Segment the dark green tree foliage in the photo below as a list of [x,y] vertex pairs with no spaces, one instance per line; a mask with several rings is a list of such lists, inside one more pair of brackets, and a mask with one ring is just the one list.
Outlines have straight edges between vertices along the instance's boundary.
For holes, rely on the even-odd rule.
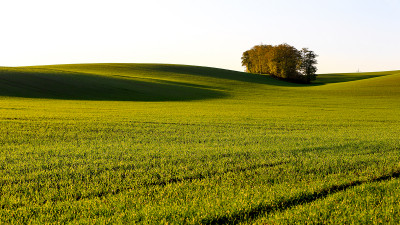
[[301,60],[300,70],[301,74],[305,76],[306,78],[306,82],[308,83],[311,81],[316,79],[316,74],[317,69],[315,65],[317,62],[316,58],[317,56],[314,52],[307,49],[308,48],[303,48],[301,51],[300,50],[302,62]]
[[296,82],[307,83],[316,79],[316,73],[317,69],[315,65],[317,63],[316,59],[317,55],[312,51],[305,48],[299,51],[294,47],[287,44],[281,44],[276,46],[268,45],[256,45],[251,49],[243,53],[242,60],[242,65],[246,67],[246,71],[252,73],[265,74],[269,74],[277,78],[283,79]]

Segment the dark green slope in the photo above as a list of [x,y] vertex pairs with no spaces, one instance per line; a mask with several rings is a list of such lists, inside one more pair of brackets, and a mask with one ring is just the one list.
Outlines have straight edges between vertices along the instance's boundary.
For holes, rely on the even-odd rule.
[[118,100],[141,101],[167,101],[194,100],[225,97],[227,95],[220,91],[212,90],[212,87],[204,86],[197,86],[189,83],[165,81],[152,79],[133,79],[120,76],[106,76],[101,74],[101,71],[83,72],[79,72],[42,67],[38,68],[28,67],[24,68],[0,68],[0,96],[35,98],[67,99],[88,100]]
[[219,98],[226,98],[236,92],[247,93],[255,91],[262,93],[266,90],[274,93],[278,90],[290,88],[306,88],[312,86],[319,86],[334,83],[340,83],[361,80],[398,73],[399,71],[368,73],[342,74],[327,74],[319,75],[315,84],[305,85],[290,83],[274,79],[268,76],[207,67],[164,64],[71,64],[69,65],[58,65],[23,67],[12,68],[8,67],[0,67],[0,96],[32,98],[66,99],[83,100],[114,100],[137,101],[174,101],[195,100]]

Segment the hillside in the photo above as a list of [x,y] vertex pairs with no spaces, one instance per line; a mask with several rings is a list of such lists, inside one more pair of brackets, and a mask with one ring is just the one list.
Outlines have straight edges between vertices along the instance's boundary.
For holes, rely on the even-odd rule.
[[[76,65],[60,65],[10,68],[6,67],[0,67],[0,96],[36,98],[100,100],[161,101],[198,100],[202,99],[223,98],[229,96],[234,92],[244,91],[248,88],[266,89],[268,93],[270,88],[275,90],[276,86],[286,88],[304,88],[308,86],[284,82],[264,76],[214,68],[178,65],[148,64],[78,64]],[[338,83],[337,87],[346,82],[386,76],[393,74],[400,73],[400,71],[347,74],[325,74],[319,75],[318,80],[311,85],[324,85]],[[357,82],[351,82],[353,87],[357,87]],[[385,79],[379,82],[385,84]]]
[[60,223],[83,224],[301,224],[400,224],[400,219],[400,100],[400,71],[344,74],[321,74],[313,84],[305,85],[284,82],[265,76],[206,67],[151,64],[81,64],[26,67],[0,67],[0,208],[0,224],[51,224]]
[[140,64],[82,64],[80,65],[66,65],[6,68],[0,68],[1,90],[1,95],[6,96],[32,97],[41,98],[101,100],[122,100],[145,101],[190,100],[227,97],[227,90],[232,90],[232,85],[244,86],[247,84],[288,85],[287,83],[251,74],[213,68],[191,66],[175,65]]

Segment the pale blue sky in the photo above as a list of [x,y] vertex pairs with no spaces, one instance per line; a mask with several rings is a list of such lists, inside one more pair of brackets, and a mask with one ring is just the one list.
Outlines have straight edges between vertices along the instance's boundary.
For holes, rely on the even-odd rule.
[[141,1],[115,0],[106,1],[100,0],[1,0],[0,5],[2,12],[0,16],[0,66],[44,65],[49,64],[118,62],[133,63],[166,63],[208,66],[243,71],[240,58],[243,52],[258,44],[273,44],[288,43],[298,48],[307,47],[319,54],[318,73],[367,71],[400,70],[400,0],[264,0],[203,0],[199,1],[181,0],[162,1],[152,0]]

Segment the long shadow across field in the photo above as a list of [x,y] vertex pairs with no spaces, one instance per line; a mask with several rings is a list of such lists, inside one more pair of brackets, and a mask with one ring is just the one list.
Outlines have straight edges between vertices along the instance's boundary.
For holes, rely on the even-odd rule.
[[145,75],[147,78],[153,74],[157,77],[164,77],[168,78],[172,75],[178,75],[183,77],[188,76],[192,76],[206,80],[209,78],[215,78],[223,80],[240,81],[240,82],[262,84],[287,87],[303,87],[325,85],[325,84],[346,82],[366,79],[393,74],[400,71],[391,71],[364,73],[331,74],[322,74],[317,76],[317,80],[312,82],[311,84],[298,84],[275,79],[268,75],[264,75],[248,73],[217,68],[187,65],[165,64],[147,64],[113,63],[111,64],[78,64],[30,67],[24,67],[28,69],[31,68],[52,70],[60,72],[69,72],[95,74],[98,72],[105,72],[115,77],[138,77]]
[[184,65],[162,64],[139,64],[137,65],[133,64],[134,67],[139,66],[155,72],[164,73],[172,73],[184,75],[192,75],[200,77],[205,77],[221,79],[237,81],[249,83],[266,84],[271,85],[292,87],[305,86],[301,84],[292,83],[279,80],[275,79],[268,75],[263,75],[229,70],[209,67],[192,66]]
[[139,67],[145,69],[163,73],[173,73],[185,75],[186,74],[204,77],[210,77],[214,78],[232,80],[251,83],[265,84],[278,86],[295,87],[299,87],[316,86],[323,85],[331,83],[337,83],[353,81],[366,79],[393,74],[393,73],[397,71],[379,72],[366,73],[328,74],[322,74],[316,77],[318,79],[310,84],[300,84],[279,80],[267,75],[254,74],[222,69],[217,68],[193,66],[166,64],[131,64],[135,67]]
[[153,80],[139,80],[102,76],[92,74],[82,73],[53,71],[49,70],[34,71],[26,69],[16,68],[0,68],[0,96],[35,98],[62,99],[71,100],[99,100],[134,101],[185,101],[227,97],[226,93],[212,89],[211,87],[197,86],[180,82],[165,82]]
[[[215,78],[219,79],[286,87],[306,87],[365,79],[393,74],[395,71],[360,74],[326,74],[319,76],[314,83],[306,85],[287,82],[275,79],[267,75],[261,75],[208,67],[166,64],[79,64],[75,65],[47,66],[38,67],[0,68],[0,96],[78,100],[150,101],[184,101],[219,98],[228,97],[228,93],[209,86],[200,85],[190,82],[168,81],[162,77],[168,77],[174,74],[182,77],[191,76],[195,79],[202,79]],[[95,73],[105,71],[113,76],[102,76]],[[148,76],[144,79],[141,74],[158,74],[154,77]],[[159,75],[163,79],[158,79]]]
[[[289,163],[288,161],[282,161],[280,162],[266,163],[254,165],[247,167],[236,167],[222,171],[218,171],[203,173],[196,174],[188,176],[176,177],[165,180],[160,179],[156,181],[148,181],[150,182],[145,181],[139,184],[139,186],[147,186],[145,187],[154,186],[164,186],[177,183],[184,182],[191,182],[197,180],[201,180],[214,177],[214,176],[221,175],[229,173],[235,173],[248,171],[255,170],[262,168],[268,168],[277,166]],[[128,187],[114,188],[97,192],[90,192],[85,195],[79,195],[81,194],[75,196],[75,200],[78,201],[88,199],[103,197],[111,195],[115,195],[125,191],[134,190],[138,186],[126,186]],[[36,178],[31,178],[29,179],[24,179],[24,182],[37,182]],[[0,185],[5,185],[10,184],[5,181],[0,181]],[[12,181],[11,184],[17,184],[21,181]],[[127,170],[126,166],[124,169]]]
[[281,86],[301,86],[301,85],[278,80],[266,75],[262,75],[229,70],[217,68],[186,65],[164,64],[147,64],[114,63],[110,64],[81,64],[46,66],[35,67],[40,68],[53,69],[63,71],[85,72],[94,73],[100,71],[112,74],[112,76],[126,76],[131,77],[136,75],[148,77],[154,75],[157,77],[163,77],[167,78],[173,75],[178,75],[183,78],[186,76],[191,76],[206,80],[209,78],[215,78],[223,80],[227,80],[238,81],[248,83],[253,83],[274,85]]
[[283,211],[299,205],[310,203],[341,191],[344,191],[350,188],[371,182],[378,182],[400,177],[400,171],[394,171],[394,172],[374,178],[369,180],[360,181],[355,181],[339,185],[335,185],[312,193],[306,193],[287,199],[283,200],[272,205],[266,204],[260,204],[253,208],[228,215],[218,217],[214,218],[209,218],[202,220],[201,224],[238,224],[242,222],[255,219],[268,213],[279,211]]
[[368,79],[376,77],[385,76],[393,74],[394,73],[389,72],[385,72],[383,73],[376,73],[356,74],[358,73],[352,74],[322,74],[318,76],[317,75],[317,80],[312,83],[315,85],[322,85],[332,83],[339,83],[352,81]]

